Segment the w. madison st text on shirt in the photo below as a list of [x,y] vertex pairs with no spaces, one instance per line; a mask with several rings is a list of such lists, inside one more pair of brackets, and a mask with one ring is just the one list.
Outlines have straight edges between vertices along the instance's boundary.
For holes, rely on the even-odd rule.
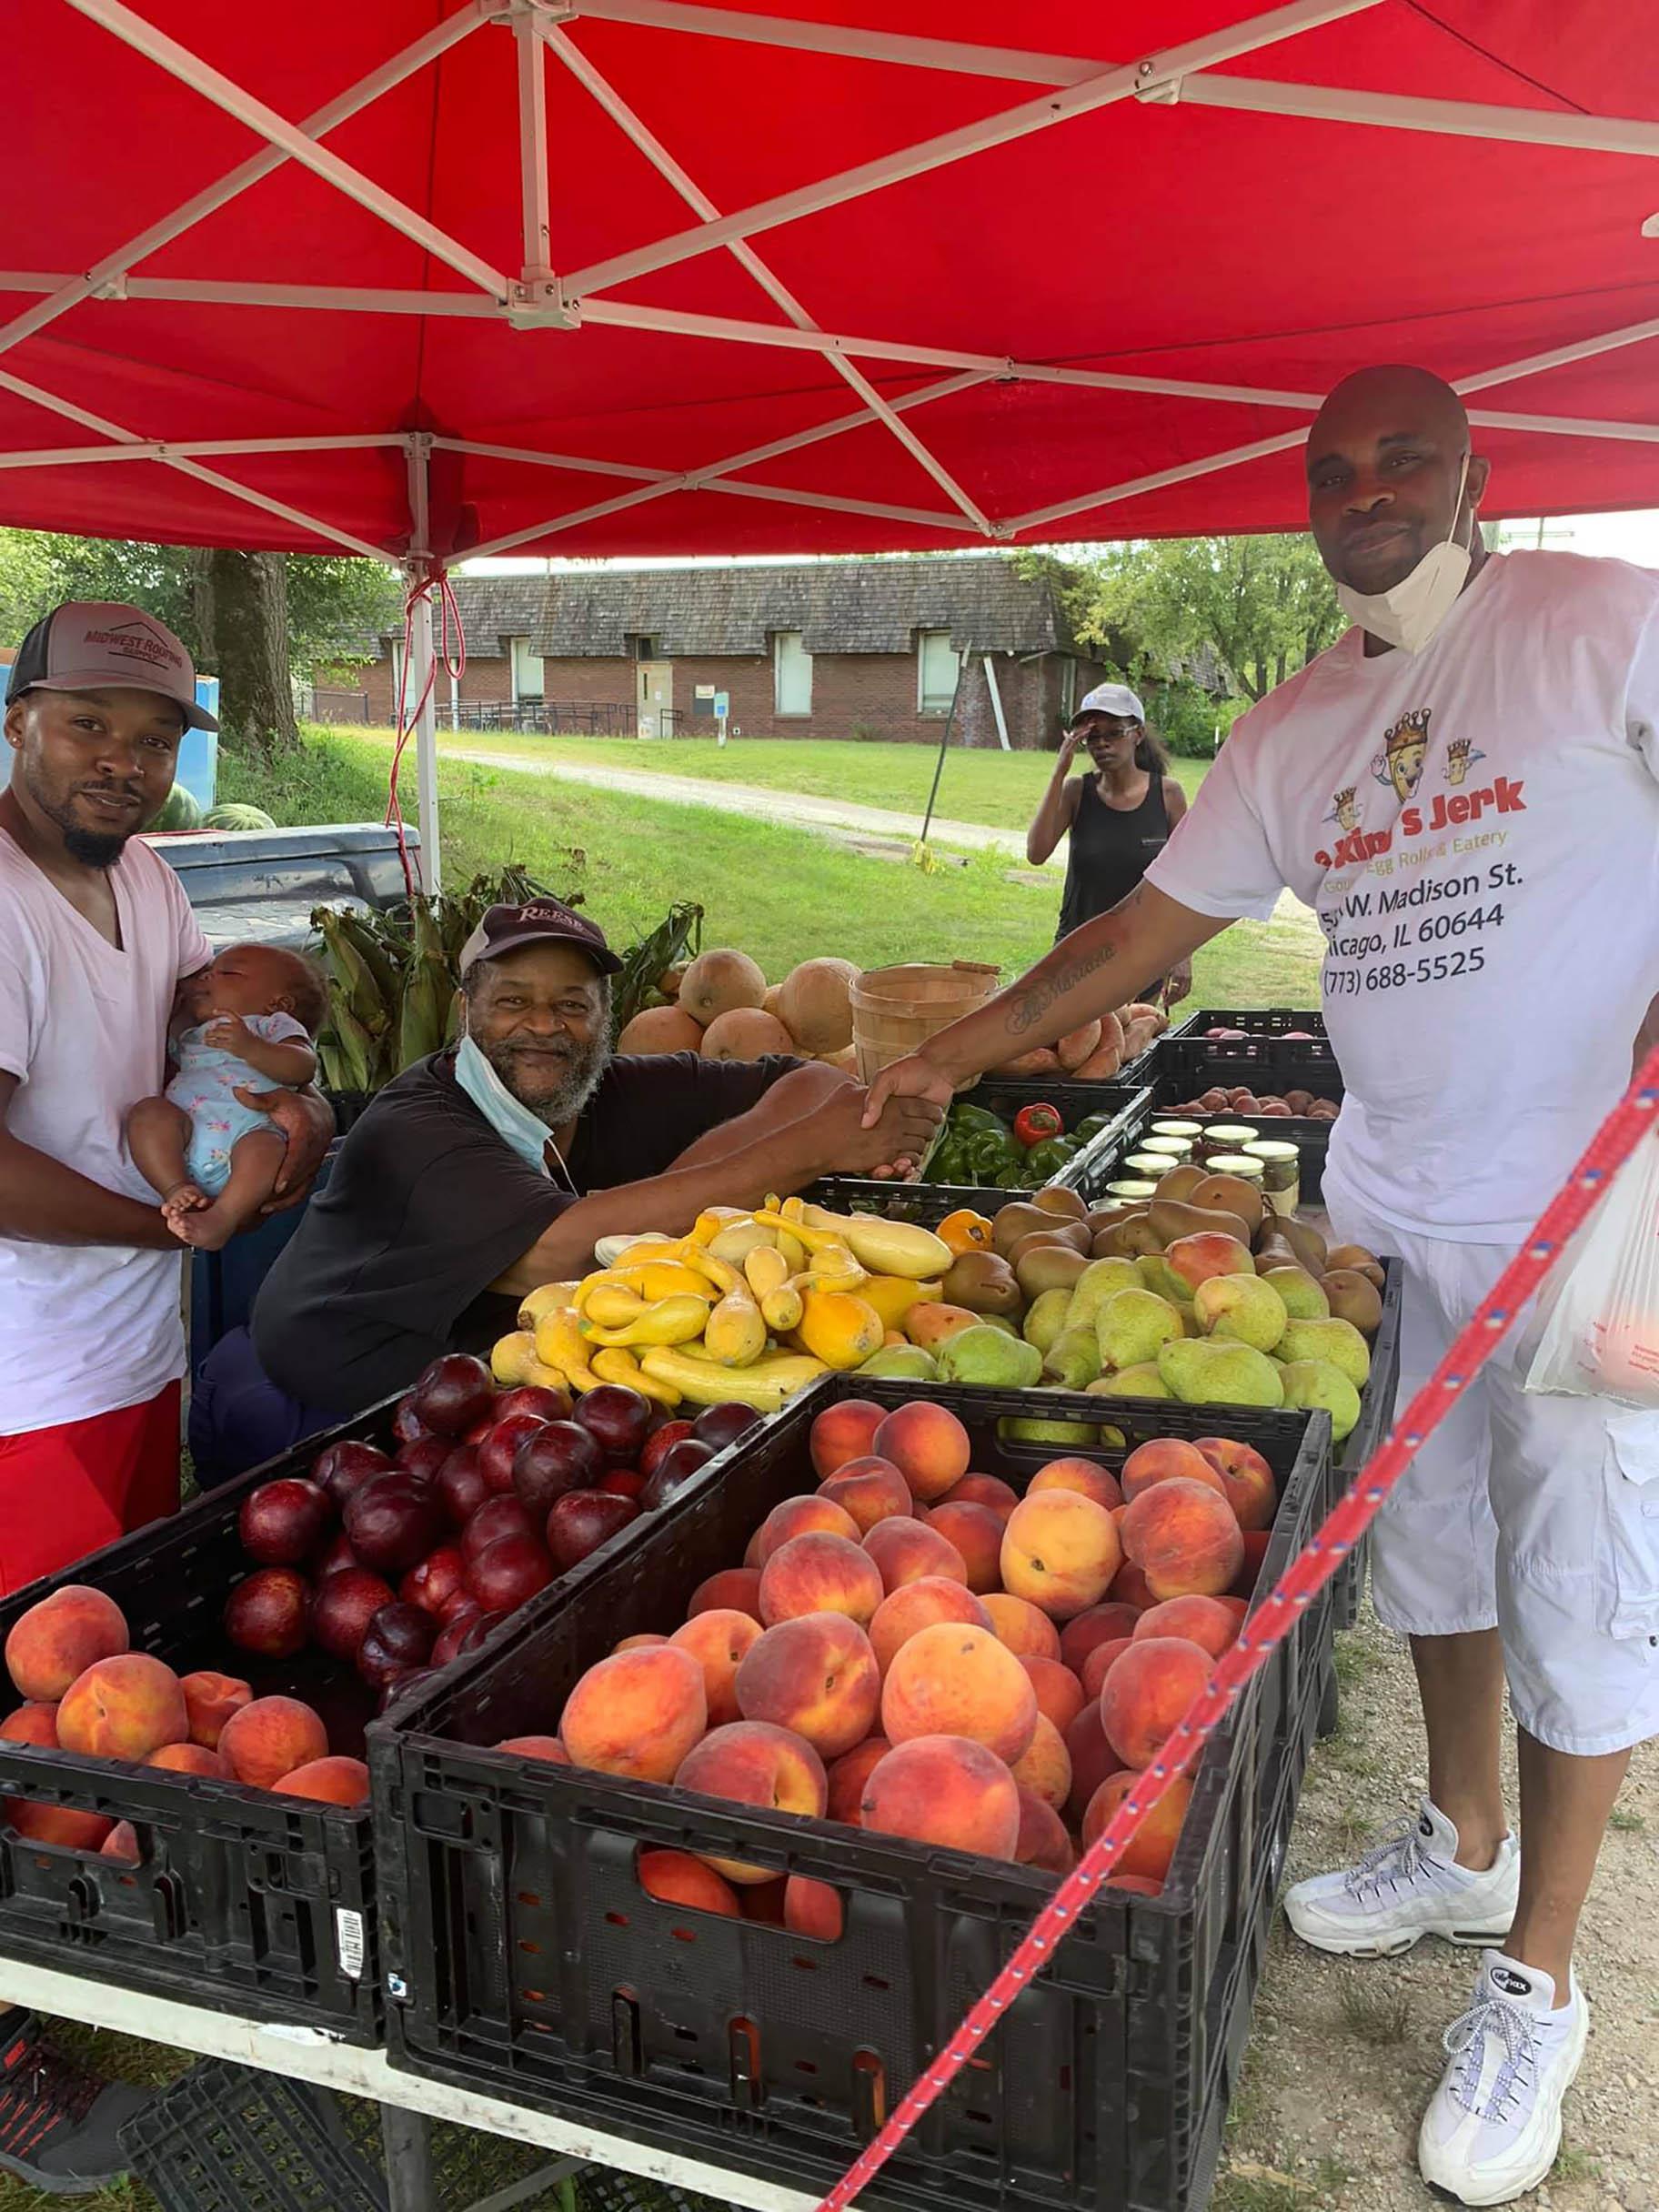
[[1284,886],[1314,909],[1326,939],[1321,995],[1348,1095],[1332,1142],[1332,1171],[1382,1220],[1462,1241],[1504,1242],[1524,1234],[1628,1080],[1632,1043],[1659,980],[1659,575],[1622,563],[1550,552],[1491,557],[1424,652],[1365,655],[1356,628],[1236,724],[1191,810],[1147,875],[1165,894],[1208,916],[1266,918]]

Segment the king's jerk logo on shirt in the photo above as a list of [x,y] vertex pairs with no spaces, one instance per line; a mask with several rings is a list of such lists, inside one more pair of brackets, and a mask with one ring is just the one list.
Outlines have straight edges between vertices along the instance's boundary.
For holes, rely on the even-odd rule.
[[1483,817],[1524,811],[1523,781],[1498,775],[1491,784],[1471,790],[1463,789],[1471,766],[1485,758],[1467,739],[1453,739],[1447,747],[1443,774],[1450,790],[1434,794],[1427,808],[1414,802],[1428,754],[1433,708],[1423,708],[1404,713],[1384,734],[1383,749],[1371,762],[1373,779],[1393,789],[1403,803],[1395,823],[1384,830],[1367,831],[1360,825],[1354,785],[1332,794],[1332,812],[1325,818],[1345,832],[1332,849],[1315,852],[1315,864],[1325,870],[1363,864],[1390,850],[1397,836],[1412,839],[1482,820]]

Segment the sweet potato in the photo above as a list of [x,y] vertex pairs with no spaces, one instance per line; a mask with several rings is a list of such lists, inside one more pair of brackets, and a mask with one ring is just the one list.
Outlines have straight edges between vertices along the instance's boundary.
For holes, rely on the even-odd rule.
[[993,1074],[1004,1077],[1030,1077],[1059,1074],[1061,1071],[1060,1060],[1056,1052],[1049,1048],[1039,1048],[1021,1055],[991,1071]]
[[1059,1039],[1054,1049],[1063,1071],[1074,1072],[1097,1051],[1101,1044],[1101,1023],[1096,1020]]
[[1122,1056],[1121,1049],[1115,1045],[1103,1045],[1071,1071],[1078,1080],[1110,1080],[1117,1075],[1121,1065]]

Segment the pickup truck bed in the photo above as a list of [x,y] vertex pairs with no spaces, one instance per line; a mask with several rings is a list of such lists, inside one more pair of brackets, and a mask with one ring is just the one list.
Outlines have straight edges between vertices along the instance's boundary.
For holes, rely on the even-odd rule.
[[[262,941],[301,951],[311,940],[311,910],[318,905],[355,904],[384,910],[407,896],[394,830],[377,824],[351,823],[240,832],[202,831],[155,834],[147,840],[178,873],[209,940],[216,948],[235,941]],[[411,857],[418,853],[418,834],[411,827],[405,833]]]

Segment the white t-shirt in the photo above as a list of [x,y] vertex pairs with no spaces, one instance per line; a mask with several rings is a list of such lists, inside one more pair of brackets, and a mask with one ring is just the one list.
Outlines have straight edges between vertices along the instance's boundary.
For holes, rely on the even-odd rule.
[[1316,910],[1328,943],[1321,980],[1327,1027],[1342,1070],[1347,1101],[1332,1137],[1330,1169],[1368,1211],[1390,1223],[1460,1242],[1506,1242],[1524,1235],[1628,1081],[1633,1041],[1659,980],[1659,574],[1617,561],[1549,552],[1491,557],[1424,652],[1365,655],[1357,628],[1238,722],[1185,819],[1146,872],[1160,890],[1204,915],[1266,918],[1283,885]]
[[[134,838],[110,871],[123,944],[117,950],[77,912],[5,830],[0,829],[0,1067],[20,1078],[6,1121],[14,1136],[106,1188],[155,1205],[159,1201],[124,1151],[124,1116],[138,1099],[161,1093],[166,1081],[166,1032],[177,980],[207,965],[211,951],[175,872],[150,847]],[[143,1403],[184,1372],[179,1254],[116,1246],[55,1244],[0,1237],[0,1436],[51,1426]]]

